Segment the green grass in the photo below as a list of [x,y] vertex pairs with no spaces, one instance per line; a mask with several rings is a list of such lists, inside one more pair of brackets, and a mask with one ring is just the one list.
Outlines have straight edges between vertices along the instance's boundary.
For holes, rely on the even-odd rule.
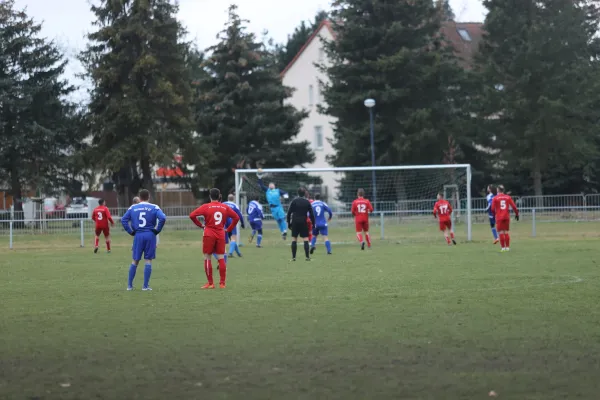
[[[310,262],[289,263],[289,248],[272,237],[263,249],[244,246],[244,258],[230,260],[227,290],[200,291],[204,280],[198,232],[171,232],[162,238],[152,278],[153,292],[125,292],[130,253],[130,238],[116,234],[113,254],[92,254],[90,248],[78,249],[77,237],[16,237],[14,252],[0,247],[0,399],[484,399],[494,389],[501,399],[598,399],[600,367],[599,247],[600,225],[592,224],[539,224],[540,238],[531,239],[526,224],[515,231],[511,253],[502,254],[490,242],[488,228],[476,226],[477,242],[448,248],[437,235],[434,242],[401,241],[403,230],[390,231],[391,241],[375,241],[374,250],[361,252],[356,245],[337,245],[332,256],[324,256],[322,246]],[[334,231],[331,239],[351,241],[352,231]],[[143,273],[141,269],[135,282],[139,290]]]

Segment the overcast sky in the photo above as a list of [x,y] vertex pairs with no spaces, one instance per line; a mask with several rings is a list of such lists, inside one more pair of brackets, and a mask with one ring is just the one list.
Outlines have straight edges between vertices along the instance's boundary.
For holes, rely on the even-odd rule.
[[[217,0],[180,0],[180,8],[179,17],[189,33],[191,39],[195,39],[199,47],[203,49],[215,43],[215,36],[222,29],[227,17],[226,11],[230,3],[237,3],[239,13],[242,18],[250,20],[249,29],[260,35],[264,30],[268,30],[268,35],[277,42],[284,42],[286,38],[302,20],[311,20],[318,10],[328,10],[331,0],[239,0],[235,1]],[[90,11],[90,0],[15,0],[18,8],[26,8],[29,15],[39,22],[43,22],[43,35],[54,39],[71,60],[85,45],[84,35],[92,30],[93,15]],[[479,0],[449,0],[458,21],[482,22],[486,11]],[[74,62],[70,62],[68,74],[70,77],[81,70],[81,66]]]

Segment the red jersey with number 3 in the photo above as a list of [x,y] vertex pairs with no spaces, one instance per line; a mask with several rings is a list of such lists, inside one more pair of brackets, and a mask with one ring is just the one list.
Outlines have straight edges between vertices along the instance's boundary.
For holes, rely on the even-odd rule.
[[95,222],[95,227],[99,229],[109,228],[109,222],[114,225],[114,223],[109,210],[106,206],[99,206],[94,209],[92,214],[92,218]]
[[368,221],[369,219],[369,213],[373,212],[373,207],[369,200],[361,197],[359,197],[353,201],[351,210],[352,214],[355,218],[355,221],[359,222]]
[[491,209],[495,216],[496,220],[510,220],[510,209],[511,207],[517,216],[519,214],[518,210],[513,200],[509,195],[501,193],[497,195],[493,198],[492,203]]
[[[231,207],[219,202],[212,202],[204,204],[195,210],[190,215],[190,219],[198,226],[204,229],[204,236],[207,237],[223,238],[225,230],[224,225],[228,218],[232,218],[232,222],[226,232],[231,232],[236,227],[239,221],[239,217]],[[198,219],[201,215],[204,219],[203,225]]]
[[451,204],[446,200],[443,199],[436,202],[434,206],[433,213],[436,217],[437,216],[440,222],[450,221],[453,210]]

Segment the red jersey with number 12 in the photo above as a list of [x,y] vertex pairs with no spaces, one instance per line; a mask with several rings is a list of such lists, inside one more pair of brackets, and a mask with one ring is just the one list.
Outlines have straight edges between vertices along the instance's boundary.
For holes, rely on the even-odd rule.
[[450,204],[447,200],[442,199],[442,200],[437,201],[434,206],[433,214],[438,217],[439,221],[449,221],[453,210]]
[[355,218],[355,220],[360,222],[369,220],[369,213],[373,212],[373,207],[369,200],[361,197],[359,197],[353,201],[351,210],[352,214]]
[[101,229],[109,227],[109,222],[114,225],[114,223],[109,210],[106,206],[97,206],[93,211],[92,216],[92,220],[94,220],[96,228]]
[[[224,225],[228,218],[232,218],[231,224],[227,230],[227,232],[231,232],[237,225],[239,221],[239,217],[231,207],[219,202],[213,202],[204,204],[195,210],[190,215],[190,219],[198,226],[204,229],[204,236],[207,237],[223,238],[225,230]],[[201,215],[204,219],[204,225],[198,219]]]
[[520,214],[512,198],[508,194],[501,193],[494,197],[492,201],[491,209],[495,216],[496,220],[510,220],[510,208],[512,208],[516,215]]

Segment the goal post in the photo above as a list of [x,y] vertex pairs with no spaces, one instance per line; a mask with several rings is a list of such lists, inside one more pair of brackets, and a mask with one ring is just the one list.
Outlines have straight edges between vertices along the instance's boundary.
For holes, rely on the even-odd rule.
[[[285,211],[296,194],[297,187],[305,187],[313,197],[317,193],[327,202],[334,212],[334,217],[330,225],[333,232],[331,240],[339,242],[350,242],[354,240],[353,221],[350,208],[359,188],[364,189],[367,197],[373,201],[373,187],[377,189],[375,211],[371,218],[371,233],[373,237],[381,232],[382,239],[400,242],[440,240],[441,236],[433,218],[432,213],[437,194],[441,193],[451,204],[455,211],[453,217],[455,231],[460,239],[472,241],[471,164],[441,164],[435,165],[392,166],[376,167],[308,168],[294,168],[264,169],[260,170],[263,185],[274,183],[276,187],[289,193],[289,199],[282,199]],[[236,201],[245,216],[249,200],[256,199],[262,204],[265,217],[264,227],[271,239],[276,240],[278,235],[268,233],[277,226],[271,217],[269,206],[266,202],[265,193],[258,183],[258,169],[237,169],[235,173]],[[345,228],[342,236],[336,234],[337,228]]]

